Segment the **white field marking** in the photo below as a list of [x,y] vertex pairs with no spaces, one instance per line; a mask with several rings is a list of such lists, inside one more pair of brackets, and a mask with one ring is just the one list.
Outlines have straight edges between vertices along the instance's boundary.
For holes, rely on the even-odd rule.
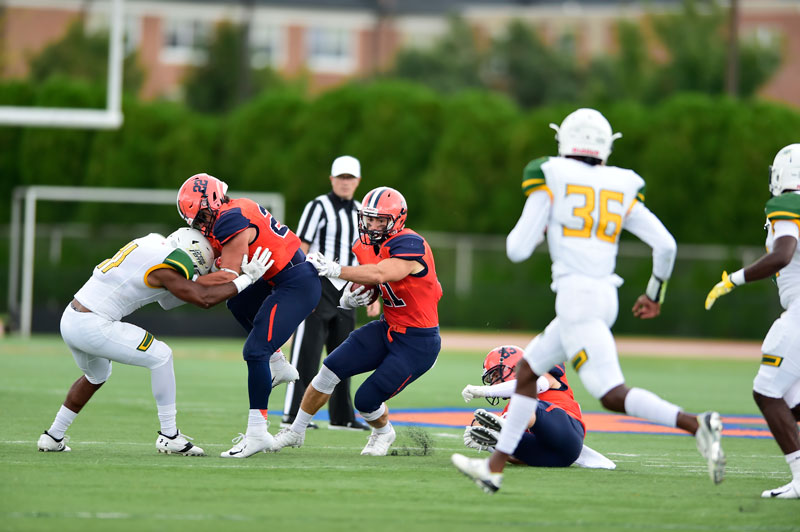
[[449,438],[460,439],[462,438],[462,435],[449,433],[435,433],[432,435],[439,437]]
[[169,514],[135,514],[116,512],[35,512],[13,512],[6,514],[7,517],[17,519],[35,518],[80,519],[127,520],[134,519],[138,520],[145,519],[183,521],[225,520],[238,521],[253,521],[256,517],[234,514],[185,514],[181,515]]

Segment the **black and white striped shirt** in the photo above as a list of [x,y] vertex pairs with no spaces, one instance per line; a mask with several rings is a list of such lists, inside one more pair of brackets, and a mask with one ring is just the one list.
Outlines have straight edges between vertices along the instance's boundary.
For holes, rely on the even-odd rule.
[[310,244],[309,252],[319,252],[344,266],[354,266],[358,264],[352,250],[352,246],[358,237],[358,212],[361,207],[361,203],[355,200],[344,200],[336,196],[332,191],[314,199],[306,205],[298,225],[297,234],[302,241]]

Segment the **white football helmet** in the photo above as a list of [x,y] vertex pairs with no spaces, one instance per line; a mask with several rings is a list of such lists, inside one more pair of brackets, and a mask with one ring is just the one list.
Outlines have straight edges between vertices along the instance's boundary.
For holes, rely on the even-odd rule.
[[621,137],[622,133],[613,133],[610,125],[606,118],[599,112],[593,109],[582,108],[573,112],[566,117],[560,126],[551,123],[550,127],[556,131],[556,139],[558,143],[558,151],[560,156],[581,156],[595,158],[605,162],[611,152],[613,141]]
[[786,190],[800,190],[800,144],[796,143],[782,148],[775,157],[770,169],[770,191],[773,196],[777,196],[781,194]]
[[185,227],[179,229],[168,235],[167,240],[173,248],[179,248],[186,252],[191,258],[195,268],[195,272],[199,275],[205,275],[209,272],[214,262],[214,254],[212,246],[205,236],[198,230],[193,228]]

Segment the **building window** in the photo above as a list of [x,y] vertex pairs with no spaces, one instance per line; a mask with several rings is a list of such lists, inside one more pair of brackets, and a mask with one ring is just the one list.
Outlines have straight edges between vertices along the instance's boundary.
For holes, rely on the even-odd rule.
[[309,29],[307,35],[308,64],[313,71],[344,73],[350,73],[355,69],[354,50],[353,42],[354,36],[352,32],[343,29],[333,28],[314,27]]
[[280,28],[273,26],[251,26],[250,31],[251,66],[256,69],[268,67],[280,67],[283,60],[283,45],[284,37],[283,32]]
[[163,45],[160,58],[163,63],[176,64],[191,64],[196,65],[203,64],[207,58],[206,46],[209,41],[210,31],[210,25],[203,21],[187,19],[166,19],[162,33]]

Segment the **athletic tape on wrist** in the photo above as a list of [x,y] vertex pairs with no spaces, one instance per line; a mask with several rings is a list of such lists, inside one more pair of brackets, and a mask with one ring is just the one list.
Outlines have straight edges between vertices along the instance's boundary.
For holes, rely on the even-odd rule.
[[646,288],[645,294],[648,298],[662,305],[664,300],[667,286],[667,280],[661,280],[654,275],[651,275]]
[[241,293],[245,288],[249,287],[252,283],[252,279],[247,275],[241,275],[232,281],[237,289],[238,293]]

